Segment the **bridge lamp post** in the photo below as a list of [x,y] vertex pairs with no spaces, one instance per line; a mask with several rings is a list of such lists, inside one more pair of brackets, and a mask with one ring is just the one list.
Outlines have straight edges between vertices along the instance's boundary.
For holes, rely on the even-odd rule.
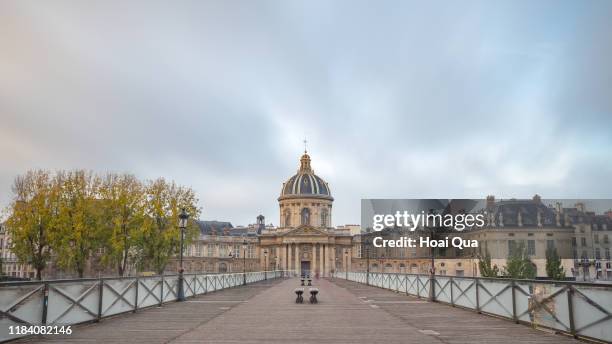
[[366,237],[365,241],[366,265],[366,285],[369,285],[370,264],[370,254],[369,241]]
[[349,257],[350,259],[348,249],[345,249],[345,256],[346,262],[345,275],[345,279],[348,280],[348,265],[349,265],[348,261]]
[[180,245],[179,274],[178,297],[178,301],[185,301],[184,288],[184,275],[183,277],[184,271],[183,262],[184,242],[185,230],[187,226],[187,222],[189,215],[183,207],[179,215],[180,240]]
[[267,280],[267,273],[268,263],[267,259],[268,255],[268,251],[266,250],[264,250],[264,272],[265,280]]
[[242,246],[243,250],[243,285],[246,285],[246,252],[248,247],[248,243],[245,236]]

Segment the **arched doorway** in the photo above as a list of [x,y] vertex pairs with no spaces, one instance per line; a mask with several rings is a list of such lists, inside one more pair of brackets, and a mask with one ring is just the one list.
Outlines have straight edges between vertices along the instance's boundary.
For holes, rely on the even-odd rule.
[[221,263],[219,263],[218,270],[219,273],[226,273],[227,271],[227,264],[223,262]]

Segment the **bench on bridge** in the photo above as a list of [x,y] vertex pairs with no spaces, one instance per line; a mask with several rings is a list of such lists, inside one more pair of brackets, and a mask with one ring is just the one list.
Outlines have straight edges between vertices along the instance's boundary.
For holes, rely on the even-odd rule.
[[296,303],[303,303],[303,298],[304,288],[296,288],[294,291],[296,295]]
[[309,288],[310,298],[310,303],[313,304],[318,303],[317,296],[319,292],[319,289],[317,288]]
[[312,286],[312,279],[309,277],[305,278],[301,278],[301,286],[304,286],[305,280],[307,280],[307,286]]

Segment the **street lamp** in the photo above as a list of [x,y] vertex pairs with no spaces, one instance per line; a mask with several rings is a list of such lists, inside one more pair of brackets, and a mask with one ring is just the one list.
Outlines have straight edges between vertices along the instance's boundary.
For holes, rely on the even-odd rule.
[[243,246],[242,244],[243,252],[243,285],[246,285],[246,252],[248,247],[248,243],[246,237],[245,237],[243,241]]
[[369,285],[369,281],[370,265],[369,258],[370,260],[370,253],[369,240],[366,236],[365,242],[364,240],[365,245],[366,261],[366,285]]
[[348,259],[350,258],[349,255],[349,250],[347,249],[345,249],[345,259],[346,263],[345,274],[345,279],[348,280],[348,269],[349,263]]
[[267,259],[268,251],[266,250],[264,250],[264,270],[265,280],[267,280],[267,273],[268,263]]
[[180,263],[179,274],[178,299],[178,301],[185,301],[184,288],[184,281],[183,272],[184,274],[183,262],[184,242],[185,230],[187,225],[187,221],[189,217],[189,215],[184,207],[182,209],[179,215],[180,240],[180,258],[179,265]]

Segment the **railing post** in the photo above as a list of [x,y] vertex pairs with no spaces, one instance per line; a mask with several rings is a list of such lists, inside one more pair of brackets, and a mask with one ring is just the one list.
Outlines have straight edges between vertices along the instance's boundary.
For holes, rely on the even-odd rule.
[[160,289],[160,296],[159,307],[161,307],[163,303],[164,295],[164,277],[162,273],[160,284],[161,282]]
[[435,302],[436,301],[435,294],[435,276],[434,274],[430,274],[430,279],[429,277],[430,285],[430,294],[429,298],[431,302]]
[[453,295],[453,283],[454,285],[453,279],[454,278],[450,277],[450,282],[449,280],[450,286],[450,292],[451,304],[454,308],[455,307]]
[[567,294],[568,311],[569,317],[570,332],[573,337],[576,338],[578,337],[576,332],[575,325],[574,309],[573,304],[574,289],[572,285],[568,285]]
[[135,313],[137,311],[138,305],[138,297],[139,283],[139,279],[140,278],[136,277],[136,284],[135,295],[134,308],[133,312]]
[[480,309],[479,294],[479,279],[477,278],[475,278],[475,282],[476,300],[476,309],[479,314],[481,313]]
[[409,294],[408,291],[408,275],[406,274],[404,275],[405,279],[405,291],[407,295]]
[[204,293],[206,294],[208,291],[208,276],[206,275],[204,275]]
[[513,279],[512,282],[512,303],[513,319],[517,324],[518,322],[516,305],[516,283]]
[[47,321],[48,301],[49,289],[49,285],[45,282],[43,286],[43,305],[41,321],[42,325],[46,325]]
[[97,320],[95,321],[100,321],[101,317],[102,319],[103,305],[103,298],[104,280],[101,278],[100,278],[98,284],[99,282],[99,294],[98,307],[98,311]]
[[416,282],[417,286],[417,292],[416,296],[419,298],[421,297],[420,294],[420,275],[416,274],[418,275],[415,275]]

